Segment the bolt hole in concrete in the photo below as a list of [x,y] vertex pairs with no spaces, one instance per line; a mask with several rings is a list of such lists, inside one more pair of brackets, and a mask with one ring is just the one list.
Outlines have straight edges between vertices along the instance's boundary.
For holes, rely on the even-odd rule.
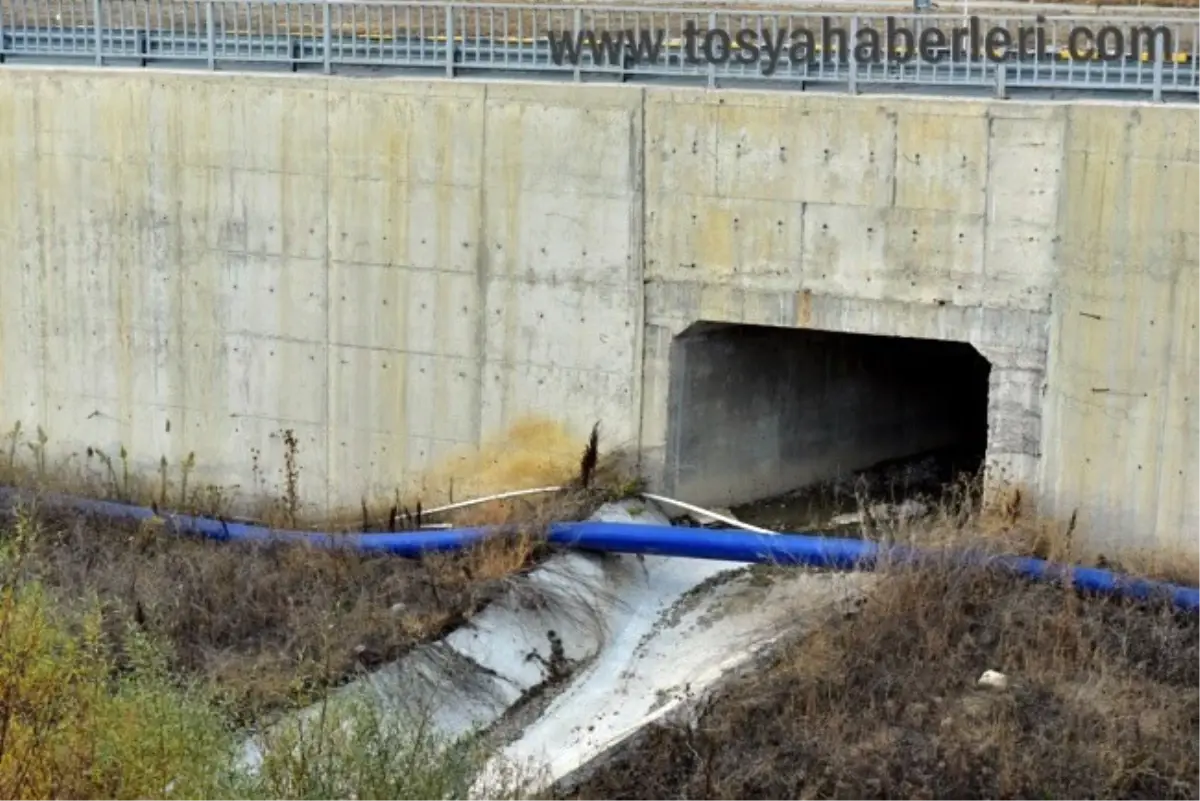
[[671,346],[664,486],[667,494],[701,505],[732,508],[740,519],[774,530],[822,530],[846,534],[860,526],[859,507],[937,501],[961,475],[978,475],[987,451],[989,362],[969,343],[746,325],[697,323],[675,338]]

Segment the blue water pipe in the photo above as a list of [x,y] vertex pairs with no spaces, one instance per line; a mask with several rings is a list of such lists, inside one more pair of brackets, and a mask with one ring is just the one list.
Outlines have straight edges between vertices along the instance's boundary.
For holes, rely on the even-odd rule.
[[[733,529],[705,529],[595,521],[551,523],[549,541],[563,546],[616,553],[657,555],[750,563],[771,563],[848,570],[871,569],[880,561],[944,559],[945,554],[899,546],[883,546],[864,540],[786,533],[767,535]],[[181,514],[159,513],[148,507],[45,493],[38,498],[44,503],[110,518],[143,521],[158,519],[175,532],[201,535],[218,541],[295,543],[319,547],[348,547],[365,553],[385,553],[412,559],[425,553],[461,549],[499,531],[494,528],[469,528],[433,531],[346,534],[277,530],[258,525]],[[964,551],[954,557],[960,561],[993,564],[1030,579],[1052,582],[1068,582],[1077,590],[1141,599],[1168,598],[1175,607],[1193,613],[1200,611],[1199,589],[1132,577],[1096,568],[1062,565],[1031,557],[994,556]],[[0,499],[20,496],[15,489],[0,488]]]

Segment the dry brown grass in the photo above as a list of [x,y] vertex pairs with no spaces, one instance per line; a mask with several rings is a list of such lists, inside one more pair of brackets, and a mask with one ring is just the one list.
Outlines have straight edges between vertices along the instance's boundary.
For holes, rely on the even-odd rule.
[[[914,520],[865,520],[857,534],[881,542],[935,549],[967,548],[994,554],[1031,556],[1055,562],[1104,568],[1132,575],[1195,586],[1200,585],[1200,552],[1194,542],[1191,547],[1123,545],[1118,552],[1105,553],[1089,546],[1074,516],[1058,519],[1039,514],[1033,501],[1035,494],[1029,487],[996,480],[984,498],[980,491],[981,475],[963,475],[940,488],[940,497],[930,497],[928,485],[908,490],[899,487],[898,495],[889,495],[888,482],[898,480],[883,470],[873,478],[877,484],[870,490],[849,490],[859,511],[880,502],[894,502],[906,497],[926,501],[933,507],[928,515]],[[786,515],[783,521],[773,521],[779,530],[792,529]],[[828,503],[827,497],[834,489],[823,489],[825,495],[815,499],[816,504]],[[839,536],[854,536],[855,532],[839,532]]]
[[1125,545],[1118,554],[1100,552],[1088,546],[1073,517],[1064,520],[1038,515],[1030,499],[1035,495],[1029,488],[1012,485],[996,487],[978,508],[967,499],[971,489],[960,484],[937,508],[933,516],[914,525],[900,525],[890,537],[915,544],[931,544],[935,546],[983,548],[989,552],[1033,556],[1061,563],[1099,567],[1148,578],[1194,586],[1200,585],[1200,557],[1195,544],[1189,549],[1166,546],[1148,547]]
[[[1196,616],[1112,599],[1087,598],[1058,587],[1030,583],[992,569],[947,564],[889,567],[858,613],[782,649],[760,672],[733,682],[701,707],[693,725],[657,725],[622,748],[614,759],[570,793],[585,798],[1195,798],[1200,795],[1200,668],[1200,630]],[[925,524],[926,541],[957,545],[970,540],[988,550],[1064,550],[1064,526],[1015,518],[1002,500],[998,506],[954,524],[945,518]],[[975,684],[984,670],[999,670],[1011,679],[1006,690],[981,689]],[[915,541],[923,537],[909,530],[894,538]]]
[[[40,534],[27,544],[18,581],[40,580],[65,605],[93,596],[101,601],[108,625],[116,632],[129,620],[170,647],[176,672],[210,679],[221,688],[238,719],[246,723],[283,707],[307,703],[328,687],[395,658],[418,643],[434,638],[474,615],[519,574],[533,567],[548,551],[543,538],[544,525],[554,518],[583,516],[620,489],[611,470],[600,477],[610,483],[534,498],[519,505],[488,505],[460,514],[474,523],[510,523],[512,532],[456,553],[431,554],[419,560],[289,545],[223,544],[166,532],[161,525],[121,523],[43,506],[34,510]],[[526,482],[567,484],[577,480],[584,443],[545,421],[524,421],[474,454],[461,453],[425,478],[428,486],[454,475],[461,492],[474,494],[523,486]],[[3,532],[17,530],[0,519],[0,546]]]
[[[245,720],[279,706],[306,703],[313,693],[348,676],[394,658],[407,649],[470,616],[491,597],[505,577],[533,563],[531,541],[504,542],[503,563],[494,556],[501,546],[489,543],[484,557],[474,552],[413,560],[361,555],[345,549],[325,550],[298,546],[222,544],[114,524],[80,515],[41,515],[42,534],[27,557],[23,579],[41,579],[60,599],[96,595],[113,627],[133,619],[148,633],[171,644],[175,669],[215,680]],[[481,561],[497,566],[477,577],[469,567]]]

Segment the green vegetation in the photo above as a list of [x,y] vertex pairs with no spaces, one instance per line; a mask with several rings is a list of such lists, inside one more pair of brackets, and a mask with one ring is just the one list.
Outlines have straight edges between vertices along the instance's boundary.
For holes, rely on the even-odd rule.
[[[465,550],[412,560],[300,545],[221,543],[166,532],[161,521],[115,521],[41,503],[42,491],[56,490],[201,514],[228,516],[234,494],[195,481],[196,460],[191,455],[172,471],[164,458],[156,476],[139,475],[124,447],[113,458],[97,448],[87,449],[83,475],[48,465],[45,432],[26,442],[15,426],[0,456],[0,483],[29,489],[21,503],[0,505],[0,798],[452,798],[465,796],[491,753],[478,737],[447,743],[424,717],[411,718],[354,700],[334,700],[338,688],[467,621],[549,553],[542,533],[548,520],[582,517],[630,483],[598,453],[594,435],[581,462],[577,442],[568,455],[565,433],[544,423],[526,421],[433,478],[481,494],[531,483],[574,486],[563,493],[473,507],[441,517],[455,524],[506,523],[513,531]],[[260,505],[255,516],[271,525],[365,530],[415,523],[401,498],[372,511],[364,501],[361,515],[307,517],[299,499],[300,462],[296,437],[281,431],[283,454],[279,497],[271,500],[256,453],[251,454]],[[488,780],[485,795],[502,799],[516,794],[520,776],[512,772]],[[262,758],[256,771],[239,768],[251,740]]]
[[[247,710],[237,704],[260,688],[196,673],[201,664],[182,662],[168,639],[152,636],[144,617],[121,615],[120,606],[91,592],[85,599],[71,598],[30,577],[45,540],[42,525],[29,514],[20,514],[3,534],[0,577],[0,797],[17,799],[70,798],[462,798],[489,754],[474,742],[443,743],[425,721],[384,715],[364,703],[323,704],[315,723],[288,722],[257,738],[264,759],[254,774],[234,770],[247,731],[238,725]],[[496,786],[488,795],[505,798],[512,794],[507,786]],[[260,706],[261,722],[274,722]]]
[[134,629],[123,632],[119,659],[102,633],[103,617],[94,607],[78,618],[58,612],[39,585],[0,589],[0,754],[0,797],[16,799],[53,798],[151,798],[169,795],[167,788],[186,797],[201,794],[211,772],[225,762],[230,733],[201,690],[172,683],[159,650]]
[[[470,489],[572,483],[574,490],[533,500],[495,502],[450,516],[455,523],[514,523],[516,533],[458,553],[408,560],[299,546],[223,544],[165,533],[160,524],[125,524],[33,505],[0,508],[0,798],[464,798],[493,753],[482,737],[445,742],[424,717],[407,718],[334,693],[341,686],[469,619],[548,552],[540,531],[548,520],[584,517],[597,504],[637,489],[589,444],[584,457],[563,460],[572,474],[545,474],[529,453],[545,449],[543,430],[531,450],[495,449],[482,459],[489,476]],[[686,725],[664,720],[631,739],[580,785],[555,788],[556,795],[601,798],[1197,797],[1200,639],[1196,618],[1124,602],[1093,599],[986,570],[945,565],[888,567],[859,613],[776,651],[770,662],[704,700]],[[978,514],[967,500],[947,503],[935,520],[864,534],[912,544],[971,544],[1062,559],[1070,554],[1073,527],[1028,519],[1017,494]],[[122,452],[119,464],[94,453],[106,482],[96,495],[153,504],[173,497],[196,507],[229,497],[184,479],[172,484],[165,464],[157,487],[139,487]],[[286,459],[285,497],[267,508],[272,520],[303,526],[293,459]],[[487,798],[520,797],[530,778],[515,771],[489,779]],[[1137,570],[1188,581],[1195,559],[1178,557]],[[37,470],[29,486],[45,487],[45,435],[28,447]],[[999,670],[1011,679],[1003,690],[979,688],[975,681],[984,670]],[[256,771],[240,769],[247,740],[256,742],[262,759]],[[2,483],[14,481],[16,436]],[[387,513],[364,511],[358,523],[387,519]]]

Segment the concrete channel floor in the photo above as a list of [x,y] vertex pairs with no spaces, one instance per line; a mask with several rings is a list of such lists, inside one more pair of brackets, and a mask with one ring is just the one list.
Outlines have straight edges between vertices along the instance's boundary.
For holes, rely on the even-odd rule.
[[[570,552],[554,557],[515,584],[507,594],[443,640],[419,648],[397,662],[338,690],[332,702],[360,698],[394,714],[426,714],[447,739],[485,728],[503,745],[478,779],[473,794],[482,798],[514,772],[542,789],[581,770],[649,723],[682,711],[779,640],[814,627],[858,599],[874,577],[708,560]],[[666,514],[649,502],[625,502],[604,507],[592,519],[665,524]],[[252,771],[261,763],[260,745],[254,741],[246,743],[240,765]],[[311,719],[322,711],[316,707],[299,712],[300,719]]]
[[[588,766],[643,727],[673,713],[681,713],[712,691],[727,677],[784,638],[817,626],[859,597],[873,577],[868,574],[821,573],[800,568],[767,568],[724,562],[646,556],[643,571],[633,571],[620,593],[624,602],[608,610],[610,634],[596,659],[573,676],[552,703],[495,759],[496,770],[515,769],[539,776],[545,785],[553,784]],[[495,775],[485,771],[478,786],[482,798]]]

